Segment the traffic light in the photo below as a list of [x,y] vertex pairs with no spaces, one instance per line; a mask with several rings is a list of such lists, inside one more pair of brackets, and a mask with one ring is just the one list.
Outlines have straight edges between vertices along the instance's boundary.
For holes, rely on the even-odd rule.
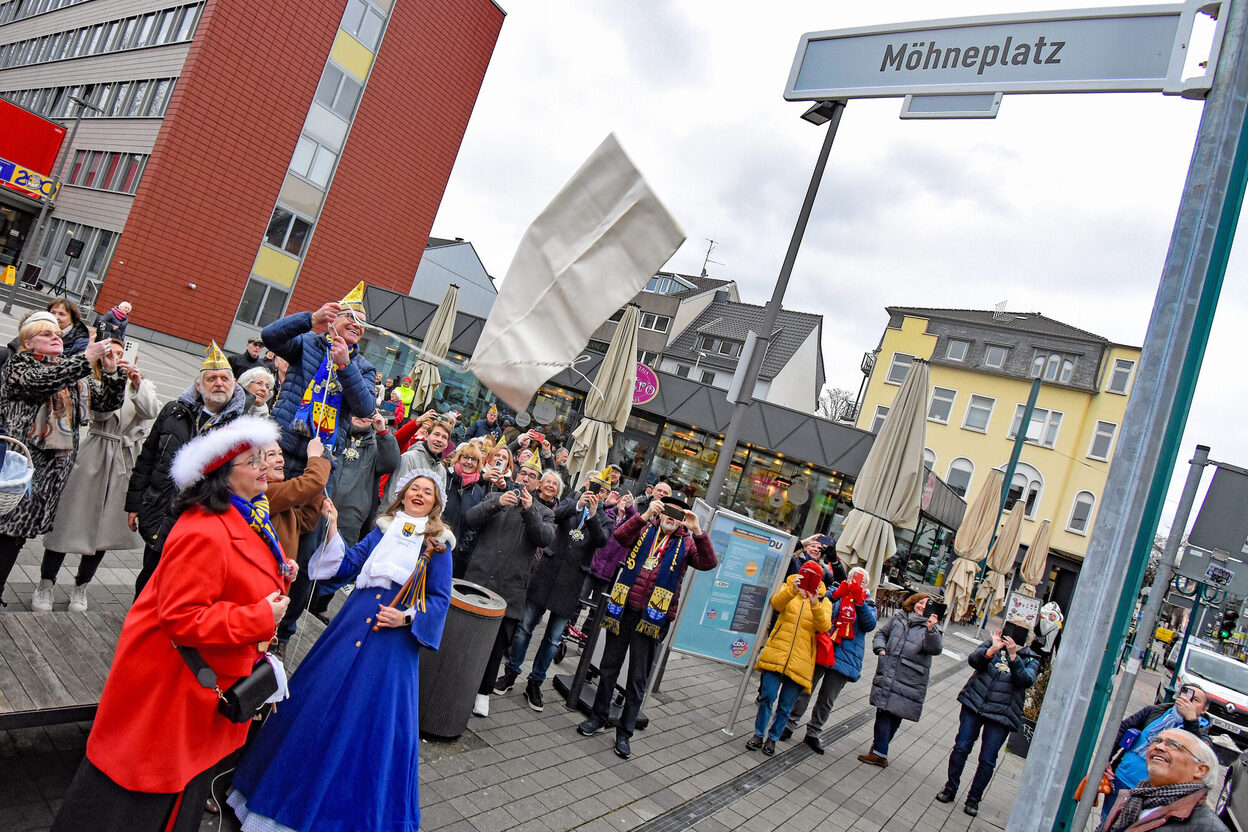
[[1220,640],[1226,640],[1230,639],[1236,628],[1236,624],[1239,617],[1239,612],[1232,610],[1227,610],[1222,613],[1222,617],[1217,629],[1216,638]]

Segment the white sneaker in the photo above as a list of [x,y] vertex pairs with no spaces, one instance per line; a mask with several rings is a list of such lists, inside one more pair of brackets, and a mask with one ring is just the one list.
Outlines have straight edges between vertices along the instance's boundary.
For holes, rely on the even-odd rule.
[[488,717],[489,713],[489,695],[477,694],[472,711],[473,715],[481,717]]
[[86,612],[88,605],[86,585],[75,585],[70,592],[70,598],[68,608],[69,612]]
[[31,603],[32,610],[36,611],[45,612],[51,611],[53,607],[53,590],[54,582],[46,579],[41,579],[39,585],[34,591]]

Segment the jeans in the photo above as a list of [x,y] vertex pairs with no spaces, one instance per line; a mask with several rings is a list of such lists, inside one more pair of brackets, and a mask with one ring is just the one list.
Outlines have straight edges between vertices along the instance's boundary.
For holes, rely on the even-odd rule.
[[[768,670],[762,672],[754,732],[755,736],[761,737],[765,736],[772,741],[778,741],[787,721],[794,703],[803,689],[801,684],[777,672]],[[775,707],[775,716],[773,721],[772,716],[773,704],[778,698],[778,703]]]
[[660,641],[640,633],[636,629],[642,615],[641,611],[626,607],[621,616],[619,634],[605,631],[605,642],[600,664],[600,676],[592,713],[594,717],[604,723],[608,722],[615,685],[625,657],[630,661],[625,688],[625,701],[617,727],[617,738],[631,738],[635,729],[647,680],[655,658]]
[[872,749],[878,756],[887,759],[889,746],[893,737],[900,726],[902,718],[889,712],[877,708],[874,726],[874,737]]
[[[91,582],[105,554],[105,550],[94,552],[94,554],[82,554],[75,581],[76,585],[81,586]],[[55,581],[66,557],[66,553],[45,549],[41,564],[41,579]]]
[[[840,692],[849,680],[833,668],[816,665],[812,679],[812,691],[818,690],[815,707],[807,727],[807,736],[817,736],[822,730],[829,716],[834,703]],[[810,702],[812,694],[801,691],[798,696],[789,715],[786,728],[791,731],[795,731]]]
[[[541,644],[534,659],[528,679],[540,685],[545,679],[569,619],[560,617],[551,612]],[[530,601],[526,601],[524,614],[510,647],[510,655],[506,663],[506,668],[509,672],[518,675],[528,650],[533,632],[546,610],[542,606]]]
[[1010,731],[1008,727],[996,722],[990,721],[963,705],[960,716],[960,725],[949,761],[946,789],[956,792],[959,785],[961,774],[976,740],[982,734],[978,765],[966,798],[968,802],[981,800],[994,771],[998,754]]

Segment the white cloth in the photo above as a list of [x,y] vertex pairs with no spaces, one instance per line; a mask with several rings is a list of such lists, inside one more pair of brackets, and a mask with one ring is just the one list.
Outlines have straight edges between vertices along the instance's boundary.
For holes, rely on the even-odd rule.
[[415,570],[419,557],[423,551],[424,533],[428,517],[412,517],[400,511],[395,516],[383,536],[364,563],[356,583],[358,588],[388,586],[390,582],[404,584]]

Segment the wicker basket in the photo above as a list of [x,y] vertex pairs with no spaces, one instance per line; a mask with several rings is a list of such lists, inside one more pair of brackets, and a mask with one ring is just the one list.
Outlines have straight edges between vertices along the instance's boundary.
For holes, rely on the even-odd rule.
[[[0,435],[0,440],[8,442],[10,451],[20,448],[25,466],[24,474],[17,477],[0,483],[0,516],[8,514],[26,497],[30,490],[30,485],[34,471],[34,467],[31,455],[28,449],[21,441],[9,436]],[[5,454],[6,461],[9,454]]]

